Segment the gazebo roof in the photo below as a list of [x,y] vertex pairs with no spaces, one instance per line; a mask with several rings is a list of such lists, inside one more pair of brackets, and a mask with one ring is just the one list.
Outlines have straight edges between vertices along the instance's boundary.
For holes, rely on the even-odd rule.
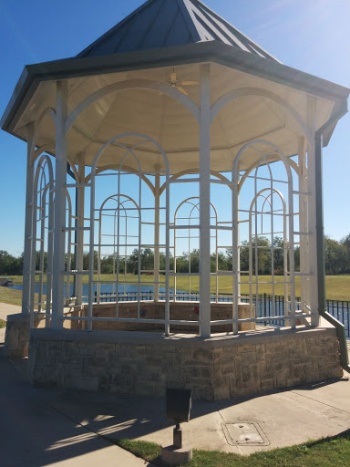
[[[56,81],[63,81],[67,84],[69,114],[85,102],[84,110],[77,114],[67,135],[70,163],[75,163],[84,155],[84,164],[91,165],[99,148],[117,134],[146,134],[159,143],[169,158],[171,173],[198,167],[198,124],[193,112],[179,103],[185,99],[195,113],[200,107],[200,64],[210,63],[210,97],[212,106],[226,95],[235,94],[235,103],[230,103],[213,119],[211,141],[212,170],[229,171],[233,159],[244,143],[259,138],[269,139],[288,156],[296,155],[301,131],[299,122],[308,120],[310,101],[315,111],[314,127],[323,131],[323,144],[327,145],[338,119],[347,111],[349,89],[283,65],[198,0],[149,0],[75,57],[26,66],[1,122],[2,129],[24,140],[28,139],[27,124],[40,121],[36,135],[36,145],[55,155],[55,130],[48,110],[56,107]],[[151,173],[155,164],[153,155],[146,146],[138,145],[146,173]],[[118,161],[118,147],[111,145],[104,152],[107,165]],[[137,140],[127,142],[134,146]]]
[[116,54],[149,49],[182,46],[199,42],[218,41],[243,51],[251,53],[261,57],[277,60],[233,26],[210,9],[199,0],[148,0],[137,9],[80,53],[77,57],[94,57],[103,55]]

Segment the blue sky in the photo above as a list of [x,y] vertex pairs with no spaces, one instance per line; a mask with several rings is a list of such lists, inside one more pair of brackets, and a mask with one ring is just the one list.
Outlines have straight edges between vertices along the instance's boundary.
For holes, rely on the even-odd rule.
[[[284,63],[290,66],[345,86],[350,87],[350,0],[205,0],[207,5]],[[141,4],[143,0],[105,0],[98,2],[94,0],[0,0],[0,115],[3,114],[18,79],[25,65],[74,56]],[[23,251],[26,145],[10,135],[0,131],[0,249],[17,256]],[[328,147],[324,151],[324,199],[325,233],[337,240],[350,233],[350,113],[339,124]]]

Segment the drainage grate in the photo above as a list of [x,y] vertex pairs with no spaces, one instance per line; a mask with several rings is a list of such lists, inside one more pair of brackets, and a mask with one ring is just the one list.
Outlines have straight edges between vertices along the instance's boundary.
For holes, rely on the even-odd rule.
[[269,443],[266,438],[263,434],[260,427],[256,423],[246,422],[241,422],[239,423],[228,423],[223,425],[223,429],[227,442],[232,445],[268,445]]

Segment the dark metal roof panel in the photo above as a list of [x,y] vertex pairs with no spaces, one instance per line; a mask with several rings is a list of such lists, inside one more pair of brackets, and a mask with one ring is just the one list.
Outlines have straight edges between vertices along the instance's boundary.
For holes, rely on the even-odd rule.
[[189,23],[184,16],[184,12],[179,6],[179,1],[183,3],[183,0],[149,0],[80,53],[77,57],[90,57],[129,52],[148,49],[168,47],[188,44],[197,42],[200,39],[195,29],[190,27]]
[[[199,23],[204,33],[203,39],[208,38],[207,40],[218,40],[222,42],[245,51],[253,53],[265,58],[276,59],[237,29],[198,0],[184,0],[195,22]],[[214,39],[209,39],[210,36]]]
[[266,58],[276,59],[210,9],[199,0],[148,0],[136,10],[79,54],[78,57],[92,57],[158,48],[172,47],[207,41],[218,41],[244,51]]
[[142,50],[147,49],[183,45],[193,42],[193,38],[190,30],[184,20],[183,15],[176,1],[163,1],[162,6],[158,12],[158,17],[153,18],[152,27],[147,31],[140,46]]
[[[121,53],[136,50],[141,50],[145,48],[145,44],[148,40],[152,40],[154,35],[154,31],[160,29],[159,17],[163,15],[158,11],[163,9],[164,5],[158,2],[151,2],[149,7],[144,9],[142,13],[134,15],[127,23],[127,33],[120,41],[118,47],[114,47],[113,53]],[[109,38],[109,41],[113,43],[114,39],[113,33]],[[162,35],[162,30],[158,32]],[[160,36],[158,40],[161,40]],[[103,47],[102,52],[103,54]]]

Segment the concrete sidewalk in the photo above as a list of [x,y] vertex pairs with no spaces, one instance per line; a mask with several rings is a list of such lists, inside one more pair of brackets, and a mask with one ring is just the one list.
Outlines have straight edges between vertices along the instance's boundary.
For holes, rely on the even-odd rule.
[[54,406],[62,397],[62,392],[53,390],[41,390],[31,387],[14,366],[1,355],[0,360],[0,414],[0,465],[4,467],[17,466],[32,467],[47,466],[45,465],[72,467],[84,465],[93,467],[97,465],[143,467],[148,464],[92,432],[86,427],[69,418],[68,413],[64,414],[58,411]]
[[[141,466],[145,463],[113,445],[113,439],[124,438],[146,440],[168,447],[172,442],[172,425],[166,420],[164,399],[111,394],[32,388],[18,368],[23,368],[23,363],[17,367],[0,357],[1,372],[0,389],[2,396],[0,403],[2,416],[0,420],[0,451],[5,458],[4,466],[81,465],[90,466],[102,461],[105,466]],[[350,380],[345,373],[341,380],[243,399],[235,399],[219,402],[194,401],[190,422],[182,424],[184,442],[194,448],[237,453],[244,455],[305,442],[312,439],[338,435],[350,429]]]
[[[45,390],[34,388],[29,384],[23,372],[26,368],[25,362],[10,362],[3,357],[3,349],[5,333],[3,327],[0,331],[0,443],[0,466],[5,467],[30,467],[55,466],[74,467],[78,466],[91,467],[98,465],[122,467],[144,467],[150,464],[134,456],[93,432],[83,423],[78,423],[70,417],[68,410],[60,411],[59,406],[70,395],[64,391],[56,390]],[[19,313],[22,308],[0,303],[0,318],[6,320],[8,314]],[[82,394],[82,401],[86,399],[86,395]],[[75,393],[79,400],[80,395]]]
[[[7,321],[7,316],[9,315],[21,313],[22,308],[21,307],[21,306],[7,304],[2,302],[0,302],[0,319]],[[0,328],[0,346],[5,340],[5,328]]]
[[0,302],[0,319],[7,320],[7,316],[9,315],[21,313],[22,307],[17,305],[5,304],[7,303]]
[[[264,451],[280,447],[303,443],[311,439],[337,435],[350,429],[350,381],[346,378],[336,382],[291,390],[244,400],[231,400],[220,402],[193,401],[191,422],[182,424],[183,438],[186,443],[196,449],[217,450],[245,455],[258,451]],[[145,440],[165,446],[172,444],[172,427],[165,419],[165,401],[160,398],[148,398],[87,393],[83,394],[65,392],[62,399],[54,401],[54,407],[70,418],[96,432],[111,439],[126,438]]]

